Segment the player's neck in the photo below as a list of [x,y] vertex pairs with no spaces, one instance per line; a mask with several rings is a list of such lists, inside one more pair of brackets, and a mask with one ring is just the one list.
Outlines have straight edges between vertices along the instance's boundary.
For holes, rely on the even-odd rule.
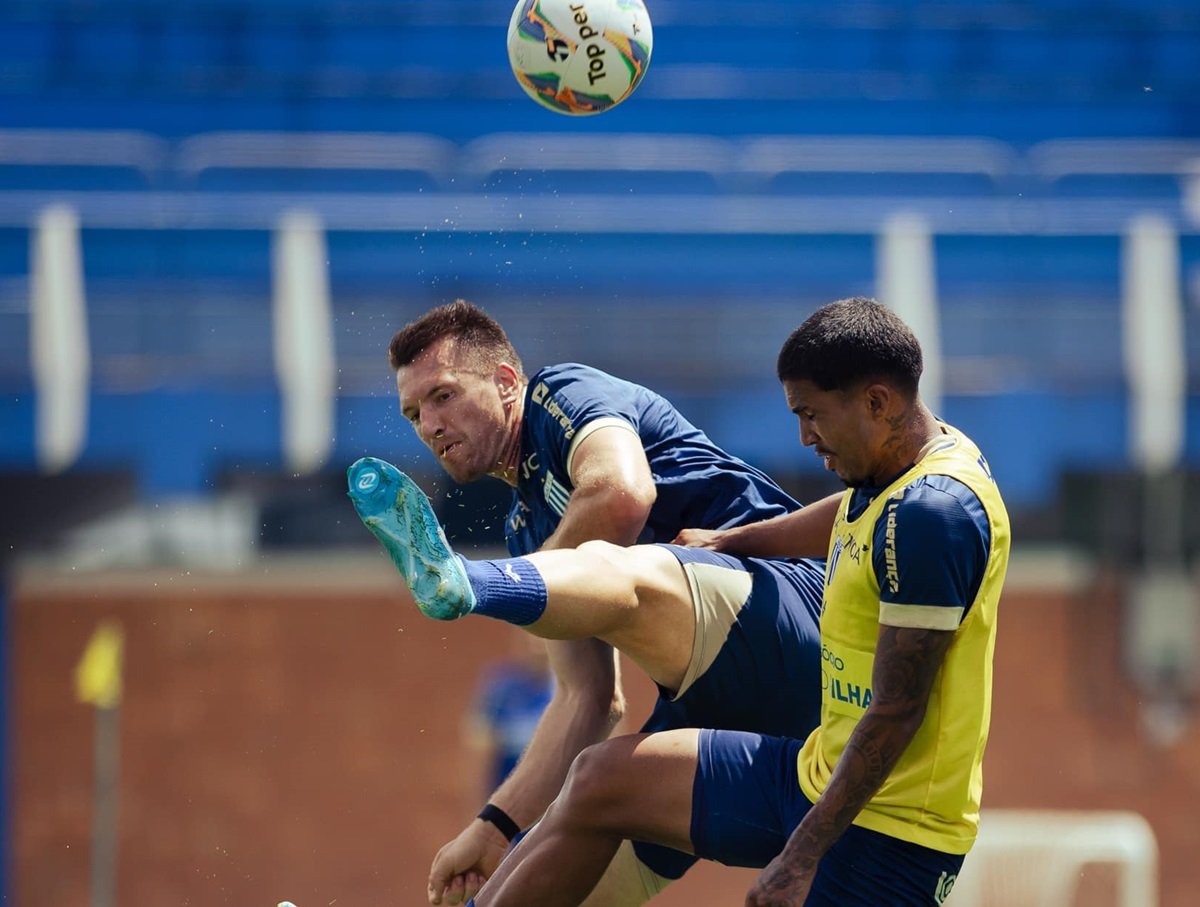
[[910,469],[925,456],[943,434],[942,426],[922,402],[917,399],[912,407],[902,415],[897,424],[893,443],[885,445],[886,453],[875,475],[875,484],[881,487],[888,485],[900,475]]
[[497,478],[515,488],[518,484],[521,452],[521,440],[525,399],[524,386],[516,396],[508,416],[505,440],[501,450],[496,469],[490,472],[490,476]]

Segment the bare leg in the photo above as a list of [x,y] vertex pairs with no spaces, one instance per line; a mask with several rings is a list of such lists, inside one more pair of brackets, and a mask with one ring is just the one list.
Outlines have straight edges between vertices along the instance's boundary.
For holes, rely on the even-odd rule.
[[690,852],[691,793],[698,761],[698,730],[688,729],[621,737],[587,748],[576,760],[560,796],[508,860],[504,861],[475,899],[476,907],[579,907],[606,871],[623,838],[642,840]]
[[527,557],[545,581],[548,605],[540,618],[524,628],[537,636],[553,639],[600,638],[626,654],[656,682],[675,690],[682,682],[691,658],[696,625],[695,610],[687,577],[677,559],[666,549],[651,544],[626,548],[600,541],[590,541],[575,549],[539,552]]

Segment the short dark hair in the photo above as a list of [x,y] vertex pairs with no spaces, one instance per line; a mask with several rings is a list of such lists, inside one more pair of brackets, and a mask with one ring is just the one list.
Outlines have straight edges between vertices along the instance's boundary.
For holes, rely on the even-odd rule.
[[874,300],[864,297],[852,297],[831,303],[817,310],[788,337],[779,354],[776,372],[780,381],[810,381],[822,390],[847,390],[867,381],[884,381],[911,395],[916,396],[923,365],[920,345],[909,327],[891,310]]
[[389,344],[389,361],[394,371],[413,362],[425,349],[445,337],[453,337],[468,350],[477,366],[490,368],[502,361],[509,362],[523,377],[523,366],[515,349],[500,324],[479,307],[462,299],[458,299],[451,303],[437,307],[404,327],[394,335]]

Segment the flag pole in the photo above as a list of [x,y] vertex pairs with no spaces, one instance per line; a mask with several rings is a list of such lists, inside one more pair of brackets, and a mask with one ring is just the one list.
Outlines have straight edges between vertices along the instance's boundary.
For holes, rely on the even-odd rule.
[[91,884],[91,907],[115,907],[117,844],[119,759],[119,717],[122,692],[123,630],[116,621],[104,621],[95,630],[76,669],[76,688],[78,699],[95,705],[94,789],[92,835]]

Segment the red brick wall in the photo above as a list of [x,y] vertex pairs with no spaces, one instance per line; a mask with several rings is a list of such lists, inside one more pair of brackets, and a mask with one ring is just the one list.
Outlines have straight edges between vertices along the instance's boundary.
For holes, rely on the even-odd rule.
[[[272,905],[285,898],[305,907],[424,904],[424,877],[432,854],[478,806],[479,757],[462,744],[461,717],[481,664],[505,651],[507,628],[479,618],[445,626],[419,617],[388,581],[355,581],[340,571],[275,569],[278,579],[216,580],[165,574],[64,582],[23,578],[11,596],[14,898],[23,907],[84,907],[88,904],[94,712],[73,699],[72,670],[99,619],[116,616],[127,631],[126,695],[122,706],[118,884],[119,904]],[[1163,907],[1190,906],[1200,885],[1200,821],[1200,733],[1195,726],[1171,748],[1155,748],[1139,731],[1135,702],[1116,672],[1116,609],[1111,598],[1048,593],[1009,594],[1003,605],[993,735],[988,756],[986,806],[1133,808],[1150,818],[1162,847]],[[696,871],[657,901],[665,907],[740,902],[751,873],[708,865]],[[650,684],[626,666],[632,715],[644,716],[651,697]]]

